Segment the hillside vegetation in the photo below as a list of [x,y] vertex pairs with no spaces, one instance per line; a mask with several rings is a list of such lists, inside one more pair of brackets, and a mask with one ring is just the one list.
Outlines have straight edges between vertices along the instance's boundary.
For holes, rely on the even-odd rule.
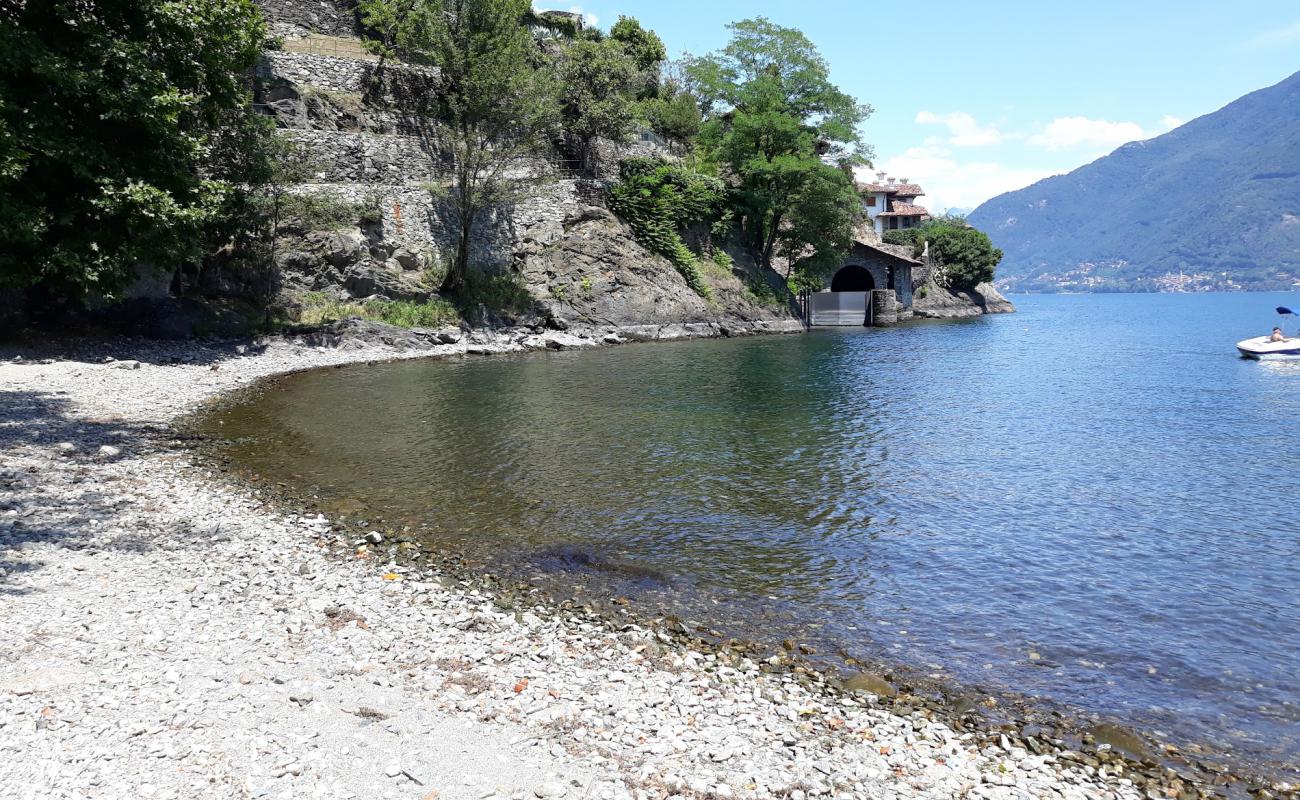
[[[571,317],[629,324],[788,312],[792,291],[821,285],[846,255],[861,210],[851,172],[870,158],[860,127],[872,109],[834,86],[825,59],[802,33],[758,17],[731,24],[729,42],[715,53],[668,62],[665,43],[633,18],[623,17],[607,31],[578,25],[573,15],[535,12],[529,0],[368,0],[319,3],[322,14],[356,22],[357,39],[329,38],[329,53],[345,42],[350,55],[318,73],[321,38],[271,38],[262,12],[276,4],[229,0],[193,5],[154,0],[57,0],[0,9],[0,58],[8,67],[0,87],[0,318],[51,319],[140,303],[127,316],[157,316],[157,306],[236,301],[262,326],[298,314],[308,295],[328,298],[310,308],[409,319],[440,318],[450,305],[483,320],[499,311],[518,324],[568,324]],[[628,319],[622,307],[680,308],[679,319]],[[589,254],[590,268],[578,277],[550,251]],[[626,297],[639,269],[657,302]],[[639,136],[654,139],[649,160],[631,149]],[[627,238],[628,242],[572,242],[580,237]]]
[[1300,76],[1299,72],[1275,86],[1247,95],[1222,109],[1151,140],[1127,144],[1107,156],[1074,171],[992,199],[970,214],[970,223],[986,231],[1006,255],[999,270],[999,286],[1016,291],[1162,291],[1290,288],[1300,277]]

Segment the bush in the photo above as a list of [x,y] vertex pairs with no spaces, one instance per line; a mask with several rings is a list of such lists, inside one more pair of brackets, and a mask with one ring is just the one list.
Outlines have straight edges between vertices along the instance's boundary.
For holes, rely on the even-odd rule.
[[465,287],[460,296],[461,307],[467,314],[481,305],[491,310],[522,313],[531,309],[535,302],[519,276],[511,274],[488,274],[471,270],[467,277]]
[[281,200],[280,216],[284,221],[281,226],[306,232],[344,229],[381,221],[382,217],[378,196],[371,196],[359,201],[350,201],[330,194],[306,193],[302,194],[287,194]]
[[889,230],[884,233],[883,240],[886,244],[914,247],[918,244],[918,238],[922,228],[914,228],[894,230]]
[[667,258],[676,268],[692,289],[707,299],[712,299],[712,291],[701,273],[699,257],[686,245],[681,234],[687,227],[700,223],[714,224],[726,216],[726,189],[721,180],[653,159],[635,158],[625,160],[620,166],[621,182],[610,189],[610,207],[627,221],[643,246]]
[[963,291],[973,289],[980,283],[993,281],[996,267],[1003,257],[1002,251],[994,247],[986,234],[968,225],[963,218],[953,216],[933,219],[916,228],[887,231],[883,238],[886,243],[913,247],[914,257],[920,258],[929,244],[930,257],[937,267],[935,278],[938,283],[954,290]]
[[314,325],[354,318],[369,319],[404,328],[428,328],[459,324],[461,320],[460,314],[452,304],[441,298],[434,298],[424,302],[377,300],[338,300],[318,291],[304,295],[302,308],[296,320],[303,324]]

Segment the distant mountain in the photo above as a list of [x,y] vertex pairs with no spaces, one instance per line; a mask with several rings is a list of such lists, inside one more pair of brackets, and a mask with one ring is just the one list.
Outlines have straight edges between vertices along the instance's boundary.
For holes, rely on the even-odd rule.
[[1299,72],[1276,85],[1251,94],[1154,139],[1126,144],[1107,156],[1074,171],[989,200],[969,215],[969,223],[986,231],[1006,255],[998,271],[998,286],[1014,291],[1182,291],[1228,289],[1287,289],[1300,280],[1300,76]]

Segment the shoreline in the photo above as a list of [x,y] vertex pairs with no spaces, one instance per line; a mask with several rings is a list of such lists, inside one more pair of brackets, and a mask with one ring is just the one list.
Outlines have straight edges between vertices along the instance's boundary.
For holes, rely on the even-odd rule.
[[[428,572],[403,563],[401,541],[368,545],[360,559],[350,532],[322,518],[283,512],[175,446],[175,423],[203,404],[273,375],[360,362],[593,346],[633,338],[610,331],[488,334],[433,344],[429,335],[371,329],[361,337],[281,339],[252,346],[114,342],[88,346],[85,357],[127,356],[118,362],[0,363],[0,378],[14,399],[0,415],[1,477],[15,498],[0,508],[0,617],[11,631],[0,687],[0,735],[0,786],[46,786],[50,796],[229,796],[236,785],[246,796],[296,795],[438,797],[886,797],[1142,797],[1132,777],[1145,778],[1107,748],[1076,760],[1049,743],[1040,754],[1007,740],[987,742],[917,711],[907,718],[881,708],[874,695],[830,691],[814,673],[764,671],[753,658],[709,652],[642,625],[605,625],[574,609],[502,607],[497,597],[443,567]],[[129,777],[104,775],[105,737],[128,753]],[[1212,790],[1166,775],[1172,795],[1202,796]],[[462,784],[458,771],[505,776],[495,786]],[[280,747],[232,746],[250,731],[280,742]],[[724,334],[715,324],[674,337],[658,329],[644,340]],[[404,750],[395,762],[375,739],[377,726]],[[137,638],[112,616],[152,618]],[[462,767],[442,749],[469,740]],[[51,738],[69,761],[39,757]],[[226,717],[245,723],[223,731]]]

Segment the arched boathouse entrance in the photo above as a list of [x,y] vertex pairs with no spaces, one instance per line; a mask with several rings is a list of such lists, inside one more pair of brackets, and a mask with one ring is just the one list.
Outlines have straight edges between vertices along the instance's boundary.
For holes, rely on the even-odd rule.
[[810,326],[869,326],[875,324],[889,324],[911,317],[913,267],[921,267],[920,262],[912,258],[908,248],[855,242],[852,251],[841,268],[832,275],[828,289],[808,295],[807,313]]

